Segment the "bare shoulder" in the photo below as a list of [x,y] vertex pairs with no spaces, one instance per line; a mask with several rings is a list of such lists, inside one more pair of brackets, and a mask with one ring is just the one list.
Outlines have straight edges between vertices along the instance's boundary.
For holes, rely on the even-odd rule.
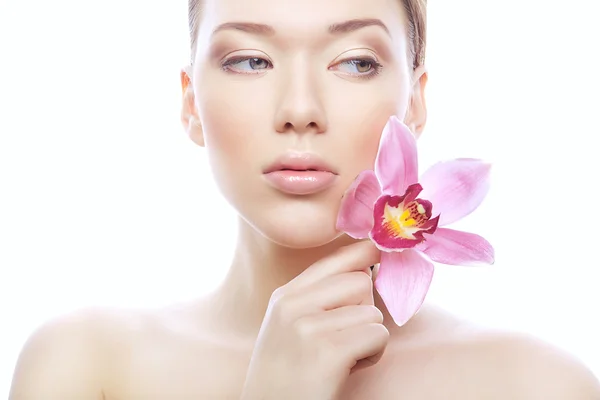
[[132,329],[137,319],[131,317],[132,313],[119,310],[99,308],[88,308],[66,314],[46,322],[31,334],[20,353],[14,372],[9,400],[50,399],[60,399],[75,398],[83,400],[99,400],[104,398],[103,389],[109,382],[111,375],[115,374],[113,360],[116,352],[118,342],[124,339],[127,330]]
[[600,400],[600,384],[595,376],[575,357],[557,347],[525,333],[494,330],[457,317],[438,307],[426,307],[402,328],[390,326],[390,342],[382,359],[373,369],[357,372],[354,383],[348,390],[360,391],[364,397],[376,392],[381,399],[397,399],[399,393],[410,399],[510,400]]
[[525,333],[493,330],[465,321],[438,309],[426,312],[413,326],[420,325],[411,335],[398,335],[393,341],[392,351],[385,368],[397,379],[386,382],[386,390],[391,390],[390,395],[408,387],[412,398],[474,399],[549,400],[600,400],[600,384],[595,376],[575,357],[557,347]]
[[474,359],[481,364],[486,363],[494,366],[488,369],[490,374],[487,378],[498,387],[502,387],[506,396],[515,399],[573,399],[600,400],[600,383],[590,370],[577,358],[563,350],[528,334],[509,332],[484,332],[476,336],[465,342],[465,346],[471,346],[474,351]]

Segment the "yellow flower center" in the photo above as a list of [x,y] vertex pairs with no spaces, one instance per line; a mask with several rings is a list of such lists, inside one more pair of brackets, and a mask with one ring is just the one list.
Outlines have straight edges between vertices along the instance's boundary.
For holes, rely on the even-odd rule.
[[392,207],[388,204],[385,205],[383,225],[385,229],[391,236],[409,239],[416,239],[414,233],[420,231],[420,227],[428,220],[425,208],[417,201],[413,201],[406,206],[405,208],[403,202],[397,207]]

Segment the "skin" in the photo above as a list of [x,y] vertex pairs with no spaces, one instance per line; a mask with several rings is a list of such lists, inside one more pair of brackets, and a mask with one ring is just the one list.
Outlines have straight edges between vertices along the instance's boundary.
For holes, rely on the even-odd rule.
[[[308,267],[353,241],[335,230],[335,218],[343,192],[361,170],[372,168],[381,132],[390,114],[399,116],[418,137],[423,130],[427,116],[424,92],[428,76],[424,67],[413,71],[408,55],[404,13],[397,0],[308,0],[283,2],[275,0],[207,0],[193,65],[181,71],[183,98],[181,122],[193,141],[206,149],[218,187],[240,215],[236,253],[225,280],[213,293],[196,301],[154,311],[88,309],[48,322],[31,336],[16,365],[10,399],[175,399],[240,399],[251,356],[273,292],[302,274]],[[337,397],[345,399],[568,399],[600,399],[599,382],[577,360],[555,348],[528,336],[487,330],[467,323],[439,309],[426,306],[403,327],[395,326],[376,292],[369,295],[381,312],[389,337],[377,363],[353,368]],[[338,182],[326,191],[310,197],[286,197],[265,185],[261,171],[288,149],[318,153],[338,171]],[[388,29],[372,26],[333,36],[326,31],[330,24],[365,17],[381,19]],[[235,20],[272,25],[275,31],[271,36],[227,29],[211,35],[216,26]],[[368,80],[357,77],[366,70],[341,61],[358,57],[372,57],[384,67]],[[259,72],[253,75],[247,60],[223,70],[221,61],[236,56],[264,58],[271,64],[258,64]]]

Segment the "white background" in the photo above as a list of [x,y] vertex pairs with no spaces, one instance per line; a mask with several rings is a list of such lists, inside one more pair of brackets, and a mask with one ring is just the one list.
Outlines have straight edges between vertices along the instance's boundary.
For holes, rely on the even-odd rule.
[[[2,0],[0,7],[0,303],[0,397],[7,392],[18,352],[31,331],[49,317],[88,305],[154,306],[196,296],[216,284],[226,271],[233,243],[234,217],[213,186],[203,150],[186,138],[179,123],[179,69],[188,61],[187,4],[186,0],[154,2],[135,0],[74,1]],[[496,245],[497,263],[492,268],[474,269],[439,266],[429,299],[479,323],[527,331],[572,352],[600,375],[599,317],[598,202],[599,70],[597,41],[600,36],[593,1],[543,1],[507,0],[500,2],[457,0],[430,1],[427,63],[429,67],[429,123],[420,144],[422,169],[439,159],[478,156],[494,162],[493,188],[483,207],[457,227],[481,233]]]

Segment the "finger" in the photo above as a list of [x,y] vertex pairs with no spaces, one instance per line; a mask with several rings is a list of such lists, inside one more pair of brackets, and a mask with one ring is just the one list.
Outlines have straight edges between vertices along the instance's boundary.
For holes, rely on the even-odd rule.
[[350,372],[353,373],[363,369],[366,368],[370,367],[376,364],[377,364],[382,357],[384,353],[385,352],[381,352],[373,356],[362,359],[356,362],[355,366],[353,367],[352,368]]
[[373,290],[373,282],[370,276],[362,271],[355,271],[329,277],[309,287],[301,288],[287,295],[287,309],[299,317],[307,316],[341,307],[353,305],[374,305]]
[[379,263],[380,257],[380,250],[370,241],[365,240],[346,246],[340,248],[331,254],[313,264],[288,284],[291,287],[304,287],[309,286],[329,276],[346,272],[361,271],[370,274],[370,266]]
[[372,305],[350,305],[311,315],[300,319],[298,322],[302,324],[306,324],[313,333],[321,333],[337,331],[348,329],[360,325],[383,322],[383,314],[378,308]]
[[338,346],[346,352],[350,358],[350,363],[349,368],[355,367],[361,360],[363,365],[376,363],[381,357],[387,345],[389,338],[389,332],[383,324],[379,323],[371,323],[369,324],[358,325],[344,330],[338,331],[333,334],[333,339]]

